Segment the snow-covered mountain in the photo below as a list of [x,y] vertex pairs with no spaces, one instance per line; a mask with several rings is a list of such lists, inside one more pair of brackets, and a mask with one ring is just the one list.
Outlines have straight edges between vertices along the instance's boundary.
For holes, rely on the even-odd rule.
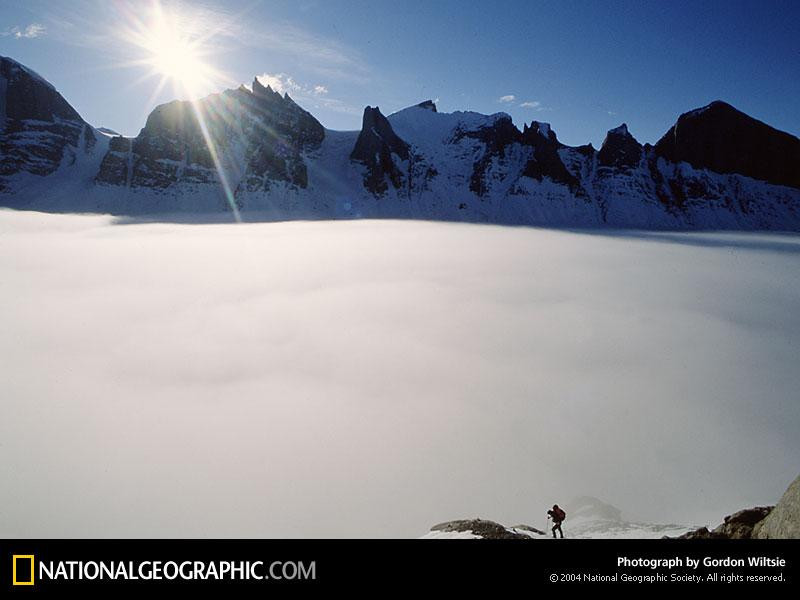
[[569,522],[565,522],[563,528],[566,533],[575,538],[636,539],[658,538],[681,535],[693,527],[686,524],[662,524],[628,521],[624,519],[621,510],[594,497],[584,496],[573,500],[570,504],[571,512],[568,516]]
[[507,114],[440,113],[430,100],[385,117],[377,106],[365,108],[361,132],[329,131],[286,94],[282,95],[254,80],[252,86],[215,94],[194,103],[175,101],[155,108],[137,137],[128,139],[88,125],[48,82],[10,58],[0,58],[0,205],[52,211],[93,211],[127,215],[240,212],[245,220],[376,217],[434,219],[511,224],[592,227],[596,226],[683,229],[706,228],[800,230],[800,141],[718,101],[683,115],[655,146],[639,144],[624,124],[608,132],[601,148],[563,146],[549,124],[534,121],[519,131]]
[[97,134],[55,89],[52,85],[32,70],[11,59],[0,57],[0,191],[10,194],[23,190],[29,175],[44,178],[54,175],[63,166],[72,166],[87,154],[92,153],[97,143]]

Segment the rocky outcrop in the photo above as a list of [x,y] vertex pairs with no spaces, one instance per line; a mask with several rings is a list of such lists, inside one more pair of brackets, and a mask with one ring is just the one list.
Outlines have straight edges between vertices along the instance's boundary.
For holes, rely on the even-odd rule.
[[388,120],[380,111],[379,107],[371,107],[367,106],[363,112],[362,128],[350,156],[351,160],[359,163],[367,167],[363,179],[365,188],[374,194],[380,195],[386,192],[390,183],[396,189],[401,188],[406,180],[403,167],[397,161],[407,161],[409,157],[409,145],[397,136]]
[[521,175],[541,181],[545,176],[555,182],[564,184],[574,191],[580,187],[578,179],[567,169],[559,154],[559,150],[563,147],[558,140],[556,135],[548,123],[533,121],[530,127],[524,125],[521,137],[521,143],[533,149],[533,156],[526,164]]
[[490,125],[471,130],[467,129],[457,130],[453,137],[453,142],[458,143],[461,139],[468,138],[481,142],[483,150],[473,165],[472,173],[469,182],[469,189],[480,197],[485,195],[489,188],[487,175],[490,168],[496,161],[503,161],[506,157],[508,149],[514,144],[518,143],[520,139],[520,132],[513,124],[511,117],[503,114]]
[[623,123],[620,127],[608,131],[600,150],[597,155],[597,161],[599,165],[617,168],[632,168],[639,165],[642,155],[642,146],[629,132],[626,124]]
[[513,530],[522,531],[539,536],[547,535],[545,532],[529,525],[523,524],[519,524],[511,527],[510,529]]
[[[529,540],[532,536],[521,533],[517,533],[493,521],[478,519],[462,519],[441,523],[430,528],[432,532],[458,532],[471,533],[476,536],[483,539],[524,539]],[[527,529],[541,536],[542,532],[532,528]]]
[[52,174],[64,163],[68,164],[75,161],[76,153],[91,150],[97,141],[92,129],[54,87],[37,74],[10,58],[0,57],[0,158],[0,191],[6,189],[10,177],[24,172],[40,176]]
[[702,527],[698,529],[679,536],[678,539],[750,539],[753,534],[754,526],[765,518],[774,508],[770,506],[764,507],[756,507],[739,511],[725,517],[724,522],[710,532],[707,527]]
[[437,108],[435,103],[431,100],[427,100],[422,102],[417,105],[418,107],[423,108],[429,110],[433,112],[437,112]]
[[302,109],[286,94],[282,95],[262,85],[255,79],[250,90],[243,86],[193,102],[176,101],[159,106],[149,115],[145,126],[137,137],[129,140],[121,137],[112,139],[109,151],[102,164],[97,179],[99,183],[158,189],[164,189],[177,184],[220,184],[223,178],[232,191],[240,189],[267,191],[277,181],[301,188],[307,187],[307,171],[303,153],[319,146],[324,137],[324,127],[309,113]]
[[682,114],[678,120],[656,144],[655,149],[657,154],[672,162],[684,161],[696,168],[703,168],[720,173],[736,173],[771,183],[800,188],[800,140],[794,136],[776,129],[741,112],[725,102],[715,101],[705,107]]
[[742,510],[725,517],[722,524],[710,531],[706,526],[682,535],[678,539],[800,539],[800,475],[792,482],[776,506],[763,506]]
[[755,525],[752,538],[761,539],[800,539],[800,476],[798,476],[786,491],[773,510],[762,521]]

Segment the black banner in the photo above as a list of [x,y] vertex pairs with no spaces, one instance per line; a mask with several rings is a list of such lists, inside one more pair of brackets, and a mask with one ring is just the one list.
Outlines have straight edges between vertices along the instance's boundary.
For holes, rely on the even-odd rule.
[[142,592],[155,588],[247,588],[282,594],[333,589],[386,591],[439,588],[462,591],[489,586],[496,589],[525,590],[536,587],[588,586],[638,586],[753,585],[787,587],[799,581],[800,540],[751,541],[697,540],[235,540],[1,540],[0,579],[4,592],[34,593],[92,589],[109,592],[127,588]]

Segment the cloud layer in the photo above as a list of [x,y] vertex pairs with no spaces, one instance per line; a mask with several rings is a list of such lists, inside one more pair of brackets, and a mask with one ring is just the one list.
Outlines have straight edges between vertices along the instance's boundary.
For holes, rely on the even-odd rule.
[[473,516],[540,525],[545,507],[581,494],[600,496],[634,517],[705,524],[737,508],[776,500],[800,465],[797,350],[800,333],[797,253],[775,253],[736,245],[745,236],[690,234],[648,238],[483,226],[383,221],[233,225],[111,225],[108,218],[0,212],[0,376],[3,382],[3,417],[0,421],[0,536],[416,536],[441,520]]

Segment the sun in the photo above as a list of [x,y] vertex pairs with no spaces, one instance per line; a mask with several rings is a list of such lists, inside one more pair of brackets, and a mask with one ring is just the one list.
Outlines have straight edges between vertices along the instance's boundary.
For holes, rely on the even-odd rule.
[[155,72],[179,85],[191,94],[196,93],[211,76],[211,68],[205,61],[198,43],[187,39],[184,34],[164,17],[162,12],[162,17],[145,37],[143,47],[149,54],[147,60]]
[[214,32],[210,24],[197,21],[190,12],[177,10],[178,5],[172,5],[170,10],[166,10],[158,0],[152,0],[148,10],[142,10],[141,5],[135,10],[131,10],[125,15],[128,26],[123,29],[123,38],[135,48],[138,55],[129,65],[148,67],[146,77],[156,76],[161,79],[158,90],[170,82],[175,92],[181,96],[193,99],[214,89],[223,78],[210,64],[209,57],[211,53],[210,40]]
[[160,94],[167,83],[171,83],[173,90],[180,100],[187,100],[206,145],[219,177],[219,183],[236,221],[241,222],[233,191],[220,149],[209,131],[208,118],[231,118],[223,111],[216,111],[200,100],[202,96],[216,90],[220,84],[230,80],[212,67],[207,58],[214,50],[210,40],[224,27],[225,23],[211,23],[200,17],[199,11],[183,10],[180,4],[170,4],[171,12],[164,11],[160,0],[151,0],[150,12],[142,7],[143,0],[121,5],[126,9],[124,16],[125,27],[120,28],[121,37],[133,47],[137,56],[125,66],[147,67],[147,72],[142,79],[148,79],[154,75],[160,79],[146,105],[150,106]]

